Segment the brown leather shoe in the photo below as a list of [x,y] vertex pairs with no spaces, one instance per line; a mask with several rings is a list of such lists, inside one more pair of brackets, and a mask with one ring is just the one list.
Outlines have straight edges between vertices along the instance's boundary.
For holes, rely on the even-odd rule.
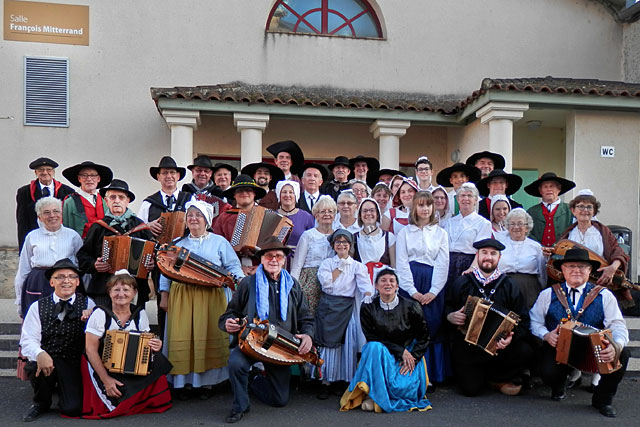
[[518,395],[521,391],[522,390],[522,386],[520,385],[516,385],[512,383],[494,383],[496,384],[492,384],[493,388],[501,392],[502,394],[512,396]]

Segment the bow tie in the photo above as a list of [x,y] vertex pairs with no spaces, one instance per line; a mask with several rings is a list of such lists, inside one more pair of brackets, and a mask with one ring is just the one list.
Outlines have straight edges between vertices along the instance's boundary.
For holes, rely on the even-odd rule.
[[57,316],[61,313],[63,313],[63,319],[66,318],[72,319],[78,317],[74,310],[74,309],[69,300],[60,300],[56,303],[54,311],[54,315]]

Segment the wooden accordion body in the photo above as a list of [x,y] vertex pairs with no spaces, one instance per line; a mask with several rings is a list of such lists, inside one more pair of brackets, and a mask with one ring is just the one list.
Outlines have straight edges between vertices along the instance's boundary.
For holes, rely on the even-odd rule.
[[302,341],[294,335],[266,321],[253,320],[255,321],[246,324],[239,334],[239,347],[242,352],[253,358],[264,362],[282,365],[290,365],[306,363],[310,363],[320,367],[324,362],[319,356],[317,351],[314,347],[307,353],[303,355],[298,354],[298,349]]
[[107,330],[105,334],[102,361],[108,372],[123,374],[129,374],[145,376],[150,373],[151,353],[151,349],[149,346],[149,341],[154,338],[154,334],[150,333],[133,331],[113,330]]
[[128,270],[130,274],[134,277],[143,279],[147,278],[149,271],[146,267],[153,257],[155,246],[154,242],[133,237],[120,235],[122,236],[105,236],[103,240],[102,257],[102,261],[107,262],[110,266],[110,273],[123,269]]
[[184,283],[196,285],[216,287],[228,287],[234,290],[237,280],[231,273],[222,267],[211,262],[204,258],[199,256],[185,248],[164,245],[158,250],[156,262],[159,269],[166,276],[174,280]]
[[601,330],[579,322],[573,321],[567,321],[560,326],[558,340],[556,348],[556,362],[567,365],[584,372],[607,374],[611,373],[621,368],[621,364],[619,360],[620,349],[616,348],[616,357],[613,362],[603,362],[600,356],[600,352],[604,348],[603,339],[607,339],[612,346],[615,342],[612,337],[611,331],[607,329]]
[[506,338],[519,323],[520,317],[515,313],[497,306],[492,301],[470,295],[467,299],[464,310],[466,317],[465,323],[461,328],[467,342],[479,346],[491,355],[495,356],[497,351],[497,345],[500,339]]
[[158,244],[168,244],[178,237],[182,237],[185,233],[186,227],[186,212],[182,211],[175,211],[171,212],[163,212],[158,220],[163,227],[163,230],[161,234],[157,236]]
[[263,245],[266,239],[272,236],[276,236],[281,243],[286,244],[293,227],[293,223],[290,219],[264,207],[256,206],[248,211],[236,209],[227,211],[227,213],[237,213],[237,219],[230,243],[236,252],[243,252],[247,251],[254,252]]

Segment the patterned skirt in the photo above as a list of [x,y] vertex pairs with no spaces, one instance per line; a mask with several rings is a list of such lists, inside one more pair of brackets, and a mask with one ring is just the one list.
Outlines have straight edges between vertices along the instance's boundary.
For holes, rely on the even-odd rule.
[[307,267],[302,269],[299,278],[299,283],[304,294],[306,296],[311,316],[315,316],[315,315],[320,298],[322,288],[317,276],[317,274],[319,267]]

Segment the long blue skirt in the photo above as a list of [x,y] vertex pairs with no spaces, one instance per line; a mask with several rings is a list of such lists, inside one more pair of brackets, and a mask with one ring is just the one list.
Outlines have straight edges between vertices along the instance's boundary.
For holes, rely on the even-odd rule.
[[359,406],[369,396],[376,404],[375,408],[376,412],[397,412],[417,410],[424,411],[431,409],[431,403],[425,396],[427,384],[429,380],[425,368],[425,362],[424,357],[416,362],[416,366],[412,374],[400,375],[400,365],[382,343],[373,341],[368,343],[363,347],[362,356],[355,374],[347,390],[341,398],[341,410],[345,411]]

